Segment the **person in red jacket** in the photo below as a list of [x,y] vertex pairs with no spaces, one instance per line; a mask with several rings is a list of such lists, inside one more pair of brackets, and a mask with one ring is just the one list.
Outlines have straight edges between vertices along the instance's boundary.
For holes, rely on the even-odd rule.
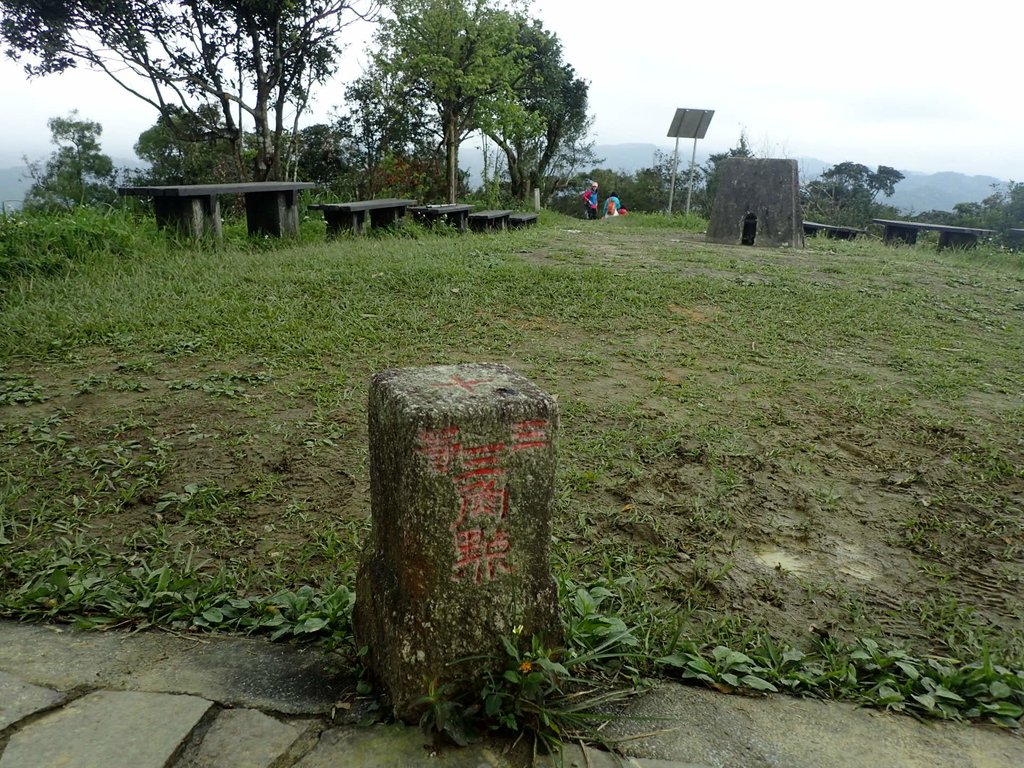
[[598,217],[598,191],[599,185],[597,181],[593,181],[588,189],[582,193],[582,199],[584,204],[585,214],[585,218],[595,221]]

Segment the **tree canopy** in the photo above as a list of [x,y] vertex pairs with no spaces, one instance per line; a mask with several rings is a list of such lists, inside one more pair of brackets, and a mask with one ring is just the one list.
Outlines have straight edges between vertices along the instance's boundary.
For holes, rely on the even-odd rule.
[[589,87],[563,59],[562,44],[556,35],[544,29],[539,21],[518,19],[518,71],[513,73],[508,98],[498,103],[492,114],[481,116],[483,130],[500,148],[507,160],[511,195],[517,199],[525,199],[533,188],[540,188],[546,195],[552,192],[557,180],[552,172],[572,171],[580,155],[586,151],[591,123],[587,114]]
[[[221,139],[233,146],[238,178],[270,179],[280,176],[289,113],[296,118],[305,109],[312,87],[325,81],[336,69],[341,29],[355,19],[368,17],[377,11],[377,0],[187,0],[163,3],[157,0],[71,0],[57,3],[34,0],[0,0],[0,37],[10,58],[26,59],[25,68],[30,75],[56,74],[81,63],[103,72],[118,85],[155,108],[173,130],[189,127],[188,139]],[[243,165],[243,121],[248,118],[255,136],[252,169]],[[172,120],[184,113],[192,116],[190,121]]]
[[43,166],[31,164],[28,170],[34,182],[26,195],[25,208],[48,210],[68,210],[80,205],[112,204],[116,198],[115,174],[111,158],[100,151],[99,138],[103,130],[99,123],[81,119],[75,110],[68,116],[48,119],[52,142],[57,148]]
[[864,165],[847,161],[828,168],[817,178],[805,185],[803,203],[805,216],[831,224],[857,226],[866,226],[877,212],[876,199],[880,193],[888,198],[894,193],[896,184],[905,177],[902,173],[892,167],[881,165],[874,171]]
[[218,123],[218,114],[216,106],[204,105],[195,115],[183,110],[170,110],[160,116],[155,124],[140,135],[133,149],[137,156],[149,164],[148,169],[131,174],[133,183],[153,185],[181,184],[231,181],[236,175],[236,166],[233,146],[223,138],[192,140],[186,137],[202,135],[204,125]]
[[373,67],[385,76],[396,78],[403,98],[428,106],[432,113],[429,125],[445,150],[448,202],[455,202],[458,195],[458,151],[460,143],[507,99],[520,70],[518,36],[520,26],[515,6],[492,0],[390,0],[393,17],[384,21],[376,37],[378,48],[373,60]]

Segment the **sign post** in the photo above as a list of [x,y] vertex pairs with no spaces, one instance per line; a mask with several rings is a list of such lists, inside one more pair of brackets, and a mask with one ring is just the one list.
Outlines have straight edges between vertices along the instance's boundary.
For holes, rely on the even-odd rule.
[[689,214],[695,167],[696,143],[697,139],[704,138],[715,110],[677,108],[667,135],[676,139],[673,161],[673,168],[668,207],[668,213],[672,214],[674,191],[678,161],[679,138],[690,138],[694,139],[690,168],[686,206],[686,213]]

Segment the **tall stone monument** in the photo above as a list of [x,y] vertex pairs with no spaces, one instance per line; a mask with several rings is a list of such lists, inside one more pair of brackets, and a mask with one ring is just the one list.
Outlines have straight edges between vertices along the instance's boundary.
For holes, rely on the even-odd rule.
[[706,236],[708,242],[739,245],[752,245],[768,247],[803,247],[803,226],[799,192],[799,175],[797,161],[784,159],[728,158],[722,162],[719,174],[719,184]]
[[562,641],[557,592],[549,561],[558,415],[555,401],[524,377],[499,364],[470,364],[389,370],[372,376],[369,401],[369,423],[372,529],[357,578],[354,626],[357,641],[369,647],[369,668],[385,688],[397,716],[411,722],[421,714],[417,702],[432,681],[451,686],[451,695],[478,689],[481,674],[489,665],[500,676],[506,660],[500,637],[540,635],[549,646]]

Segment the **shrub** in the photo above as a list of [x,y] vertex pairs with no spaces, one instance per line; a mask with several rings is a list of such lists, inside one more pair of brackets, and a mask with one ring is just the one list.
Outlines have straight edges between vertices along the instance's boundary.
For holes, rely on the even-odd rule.
[[20,275],[43,274],[57,274],[67,269],[70,264],[106,254],[124,256],[148,249],[146,239],[151,233],[149,226],[143,226],[123,212],[109,209],[80,207],[69,213],[21,213],[0,217],[0,280],[7,280]]

